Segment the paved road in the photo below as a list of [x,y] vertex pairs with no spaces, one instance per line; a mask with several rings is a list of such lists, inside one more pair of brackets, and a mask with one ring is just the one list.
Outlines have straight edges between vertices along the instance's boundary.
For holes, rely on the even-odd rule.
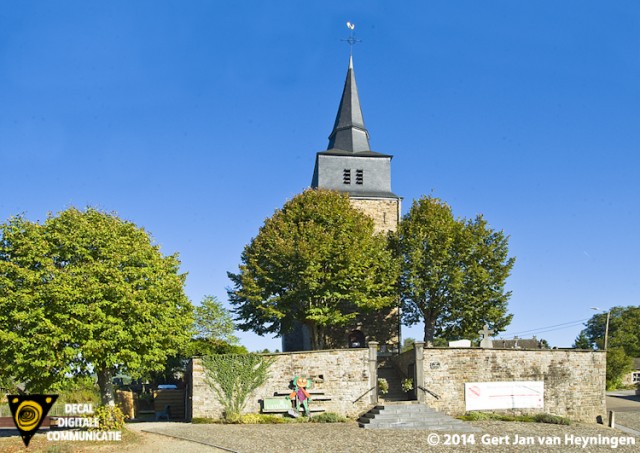
[[607,410],[612,410],[617,412],[640,411],[640,396],[635,395],[635,390],[620,390],[618,391],[607,392],[606,402]]
[[615,428],[637,436],[640,431],[640,396],[636,396],[634,390],[617,391],[607,392],[606,402],[607,410],[615,412]]

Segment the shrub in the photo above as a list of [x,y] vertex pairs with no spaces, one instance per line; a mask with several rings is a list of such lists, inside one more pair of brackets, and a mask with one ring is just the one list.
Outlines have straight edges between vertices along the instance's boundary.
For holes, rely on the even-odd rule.
[[338,414],[330,412],[325,412],[310,418],[308,422],[315,423],[343,423],[349,421],[345,418]]
[[99,430],[106,431],[118,431],[123,429],[125,425],[125,421],[126,417],[118,406],[99,406],[94,412],[93,416],[99,419]]
[[299,421],[299,419],[291,419],[282,417],[277,415],[254,413],[240,415],[236,414],[222,419],[204,418],[193,418],[191,422],[194,424],[281,424]]
[[491,414],[486,413],[482,412],[468,412],[462,416],[458,417],[466,421],[481,421],[490,420],[492,419]]
[[192,418],[191,423],[194,424],[218,424],[222,422],[220,419],[207,418],[203,418],[195,417],[196,418]]
[[459,418],[466,421],[482,421],[493,420],[509,422],[532,422],[553,424],[566,425],[570,425],[571,421],[567,418],[545,413],[541,413],[532,415],[516,415],[481,412],[473,411],[475,412],[469,412]]
[[279,424],[286,423],[286,419],[282,417],[274,415],[263,414],[253,413],[242,415],[238,420],[238,424]]
[[543,423],[563,425],[570,425],[571,421],[567,418],[555,415],[544,413],[540,413],[542,414],[537,414],[533,417],[536,422]]

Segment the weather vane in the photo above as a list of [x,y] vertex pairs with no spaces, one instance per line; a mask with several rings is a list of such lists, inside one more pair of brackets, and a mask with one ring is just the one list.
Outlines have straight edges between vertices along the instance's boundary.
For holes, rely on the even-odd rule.
[[350,55],[352,54],[352,50],[354,45],[363,41],[360,40],[355,38],[355,24],[350,22],[345,23],[350,30],[351,30],[350,35],[347,39],[343,39],[340,41],[344,41],[348,43],[350,47]]

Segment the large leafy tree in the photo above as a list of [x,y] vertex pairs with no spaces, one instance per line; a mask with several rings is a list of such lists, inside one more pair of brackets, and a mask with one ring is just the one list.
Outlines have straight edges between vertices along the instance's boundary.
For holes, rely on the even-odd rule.
[[[609,324],[609,335],[607,347],[622,347],[627,355],[634,357],[640,357],[640,306],[615,306],[610,309]],[[594,314],[588,321],[576,340],[576,347],[596,348],[601,350],[604,349],[604,345],[607,317],[607,312]]]
[[238,342],[238,338],[234,334],[234,329],[233,320],[231,315],[214,296],[205,296],[200,305],[195,307],[194,316],[195,337],[201,339],[214,339],[233,344]]
[[193,336],[187,344],[175,355],[168,358],[162,371],[151,373],[149,377],[154,384],[179,383],[183,377],[189,361],[194,356],[207,356],[217,354],[245,354],[249,351],[240,344],[238,339],[234,334],[233,320],[230,312],[213,296],[207,295],[202,300],[200,304],[194,308]]
[[96,373],[103,403],[113,404],[112,376],[118,372],[138,376],[162,369],[167,358],[176,353],[191,338],[192,307],[183,290],[186,274],[180,274],[177,255],[163,256],[147,232],[132,223],[93,209],[81,211],[71,207],[55,216],[50,215],[43,224],[33,223],[21,217],[15,217],[0,226],[0,368],[0,374],[10,375],[32,392],[44,391],[69,375]]
[[[607,344],[607,388],[614,388],[621,384],[623,375],[631,371],[633,358],[640,357],[640,306],[617,306],[610,309],[609,330]],[[574,347],[586,349],[595,349],[604,350],[604,345],[607,317],[607,313],[598,313],[591,317],[584,328],[576,339]]]
[[239,340],[234,334],[234,327],[232,315],[222,304],[219,300],[213,296],[205,296],[200,305],[195,307],[194,316],[194,325],[195,335],[190,344],[189,349],[189,357],[196,356],[205,356],[215,354],[239,354],[248,353],[247,349],[239,344]]
[[401,259],[402,267],[400,282],[403,322],[410,325],[423,321],[425,326],[424,341],[431,346],[436,336],[450,340],[468,337],[477,337],[478,330],[486,323],[496,332],[503,330],[511,321],[513,315],[507,314],[507,302],[511,293],[505,290],[505,283],[514,263],[514,258],[508,257],[508,239],[503,232],[491,229],[481,215],[472,220],[456,219],[448,205],[433,197],[423,197],[414,202],[410,210],[404,217],[394,237],[394,247]]
[[346,195],[324,190],[308,190],[289,201],[271,217],[267,219],[257,235],[243,250],[238,274],[228,273],[233,285],[228,291],[230,301],[235,308],[240,328],[262,334],[273,333],[281,335],[291,330],[297,321],[307,326],[311,334],[313,349],[321,349],[331,346],[326,340],[328,330],[337,326],[345,326],[351,323],[361,314],[379,310],[387,310],[396,303],[395,286],[398,268],[384,236],[374,234],[373,220],[352,207]]

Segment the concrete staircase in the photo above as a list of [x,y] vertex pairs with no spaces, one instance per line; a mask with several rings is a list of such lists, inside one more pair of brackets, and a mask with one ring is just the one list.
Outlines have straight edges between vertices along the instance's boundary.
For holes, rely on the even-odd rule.
[[378,378],[382,378],[386,379],[389,386],[389,390],[388,393],[384,395],[379,395],[386,401],[404,401],[408,400],[406,392],[403,392],[401,386],[402,378],[399,372],[389,364],[382,364],[384,365],[378,368]]
[[405,402],[387,402],[379,404],[358,419],[360,427],[368,429],[421,429],[435,431],[461,432],[465,433],[474,432],[480,432],[478,429],[466,423],[436,411],[423,404],[413,401],[407,401]]

